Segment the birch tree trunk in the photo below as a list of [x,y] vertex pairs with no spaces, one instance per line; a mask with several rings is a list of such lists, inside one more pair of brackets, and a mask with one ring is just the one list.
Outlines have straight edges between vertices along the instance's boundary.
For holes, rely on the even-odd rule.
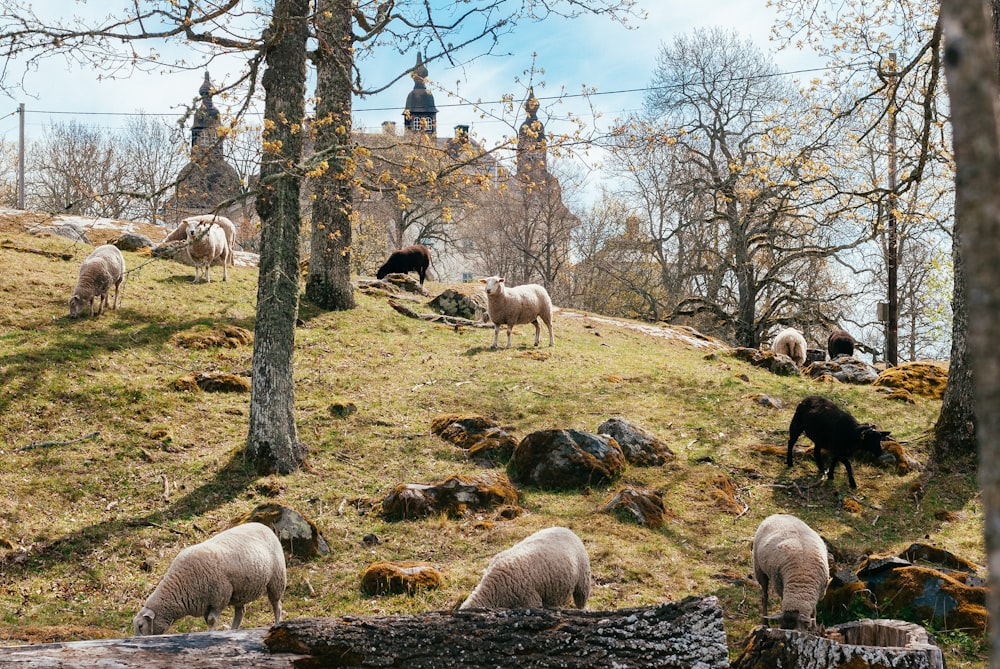
[[275,0],[271,25],[265,32],[265,55],[267,67],[262,79],[265,95],[264,147],[260,175],[260,188],[256,204],[262,225],[255,336],[252,364],[251,401],[246,454],[260,473],[292,473],[301,467],[305,457],[305,448],[298,440],[294,414],[293,356],[298,305],[299,263],[298,243],[300,222],[299,197],[301,176],[298,167],[302,157],[302,122],[305,112],[306,48],[309,0]]
[[996,186],[1000,168],[1000,131],[998,127],[998,60],[988,5],[982,0],[941,0],[941,10],[945,33],[945,68],[951,104],[954,149],[956,165],[956,220],[961,221],[969,316],[968,341],[973,373],[974,403],[979,443],[979,473],[982,495],[989,578],[988,608],[992,622],[990,629],[990,667],[1000,669],[1000,501],[1000,347],[996,341],[1000,326],[1000,193]]

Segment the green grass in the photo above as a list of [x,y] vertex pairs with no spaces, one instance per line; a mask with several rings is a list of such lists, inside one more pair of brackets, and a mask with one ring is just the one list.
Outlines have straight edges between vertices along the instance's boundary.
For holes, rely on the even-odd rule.
[[[235,267],[227,283],[191,284],[192,269],[168,262],[152,262],[126,283],[121,309],[94,319],[69,320],[67,303],[86,249],[60,239],[7,235],[13,247],[76,253],[71,260],[0,247],[4,278],[0,301],[0,537],[15,547],[0,551],[0,642],[39,638],[36,630],[70,625],[61,638],[129,635],[132,617],[181,547],[202,540],[264,500],[295,507],[315,520],[333,550],[309,563],[291,559],[284,607],[290,617],[407,613],[452,607],[474,586],[491,556],[541,527],[565,524],[583,537],[591,556],[595,583],[589,608],[608,609],[714,594],[722,601],[732,651],[759,617],[759,589],[750,582],[750,538],[761,519],[776,511],[798,514],[847,555],[896,553],[915,541],[928,541],[982,564],[982,518],[974,471],[960,462],[945,467],[917,501],[909,489],[920,473],[902,476],[863,462],[856,467],[859,490],[849,491],[842,468],[833,484],[815,485],[815,464],[801,455],[787,471],[782,456],[755,449],[763,445],[783,447],[794,406],[803,395],[818,392],[844,401],[857,418],[891,430],[921,462],[928,460],[928,435],[941,403],[920,397],[913,406],[887,400],[872,389],[775,376],[724,355],[711,356],[666,338],[556,313],[556,347],[527,356],[534,329],[518,327],[513,350],[490,350],[491,330],[452,328],[402,317],[381,298],[358,293],[356,310],[326,314],[304,303],[296,341],[296,411],[300,438],[310,447],[309,468],[289,477],[260,479],[243,462],[250,396],[179,392],[172,383],[188,371],[248,371],[251,348],[190,350],[173,344],[173,335],[225,323],[253,329],[257,270]],[[387,522],[354,500],[380,500],[392,485],[482,471],[455,448],[429,433],[432,418],[453,412],[490,415],[518,438],[538,429],[569,428],[592,431],[607,418],[620,415],[654,432],[676,452],[676,461],[660,468],[629,468],[615,485],[579,491],[522,490],[523,516],[486,525],[479,516]],[[431,560],[447,574],[444,588],[411,596],[371,598],[360,592],[360,573],[371,561]],[[661,530],[650,530],[598,511],[606,497],[624,483],[660,489],[675,518]],[[978,638],[939,633],[951,667],[982,666],[984,650]],[[710,495],[711,479],[724,472],[750,509],[740,517],[717,509]],[[269,625],[268,606],[257,602],[247,611],[247,626]],[[330,405],[353,401],[359,411],[343,419],[332,416]],[[22,450],[33,442],[74,440],[97,430],[97,439]],[[752,399],[759,392],[782,401],[784,409],[765,408]],[[858,515],[842,510],[840,500],[851,495],[862,504]],[[204,622],[186,618],[175,631],[204,630]],[[960,513],[959,521],[936,520],[942,509]],[[383,540],[372,548],[360,540],[371,532]],[[129,268],[147,260],[127,252]]]

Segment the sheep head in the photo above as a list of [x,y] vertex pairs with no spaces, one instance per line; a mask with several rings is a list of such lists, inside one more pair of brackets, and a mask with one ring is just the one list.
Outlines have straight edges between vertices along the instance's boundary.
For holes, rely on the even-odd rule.
[[81,316],[86,303],[84,299],[79,295],[74,294],[69,301],[70,317],[75,319]]
[[151,609],[144,606],[133,619],[133,636],[142,636],[163,634],[169,626],[169,621],[156,618],[155,612]]
[[890,431],[881,431],[877,429],[872,425],[867,424],[860,427],[859,438],[862,448],[878,461],[882,454],[882,441],[890,436]]
[[493,295],[502,291],[505,278],[498,276],[492,276],[488,278],[480,280],[481,283],[485,284],[485,291],[487,295]]

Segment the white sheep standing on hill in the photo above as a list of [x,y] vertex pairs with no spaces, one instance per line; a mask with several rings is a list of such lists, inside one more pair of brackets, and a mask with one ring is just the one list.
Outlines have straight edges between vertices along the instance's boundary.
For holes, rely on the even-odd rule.
[[220,532],[204,542],[185,548],[176,556],[165,575],[133,620],[134,635],[140,636],[164,633],[174,621],[187,616],[203,616],[210,632],[216,628],[221,614],[230,604],[235,608],[231,630],[240,628],[246,605],[267,593],[276,624],[281,618],[281,601],[286,585],[286,571],[284,555],[280,541],[269,527],[261,523],[251,522]]
[[538,284],[526,284],[511,288],[505,286],[505,278],[497,276],[493,276],[479,281],[485,285],[488,314],[494,325],[494,339],[491,348],[496,348],[498,344],[498,336],[501,325],[507,324],[507,349],[511,348],[511,336],[514,325],[533,323],[535,328],[535,346],[539,346],[540,336],[539,318],[545,323],[549,333],[549,346],[555,346],[552,327],[552,305],[550,297],[545,288]]
[[766,518],[759,526],[754,536],[752,552],[754,576],[762,588],[762,616],[765,626],[768,621],[768,604],[769,586],[773,585],[775,591],[781,599],[780,628],[785,629],[809,629],[815,626],[817,604],[825,592],[829,579],[829,565],[826,545],[820,536],[805,523],[796,517],[788,514],[775,514]]
[[806,360],[807,345],[803,335],[798,331],[793,328],[786,328],[778,333],[775,337],[772,344],[771,349],[775,354],[780,353],[785,355],[792,359],[798,366],[802,366]]
[[80,316],[85,305],[90,304],[90,315],[94,316],[94,298],[99,300],[97,315],[101,314],[108,303],[111,286],[115,288],[115,297],[111,309],[117,309],[120,289],[125,277],[125,260],[120,250],[112,244],[105,244],[96,248],[82,263],[77,284],[69,302],[70,318],[76,318]]
[[188,252],[195,266],[195,275],[194,282],[198,282],[203,268],[205,283],[210,282],[209,270],[211,265],[218,259],[223,263],[223,281],[228,280],[228,267],[232,262],[232,256],[233,252],[229,245],[228,237],[225,228],[213,221],[199,221],[187,226]]
[[584,545],[577,535],[567,528],[551,527],[534,533],[516,545],[494,556],[479,583],[465,601],[461,604],[460,609],[479,608],[486,609],[509,608],[555,608],[563,606],[572,598],[576,607],[582,609],[586,604],[590,591],[590,561]]

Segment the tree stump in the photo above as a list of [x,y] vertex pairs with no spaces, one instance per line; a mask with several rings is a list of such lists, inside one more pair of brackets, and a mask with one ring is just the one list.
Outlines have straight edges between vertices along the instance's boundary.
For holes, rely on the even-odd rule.
[[777,667],[793,667],[797,669],[827,669],[831,667],[850,667],[854,669],[945,669],[942,652],[933,642],[925,629],[913,623],[897,620],[873,620],[867,619],[842,624],[828,629],[825,637],[802,632],[759,627],[752,632],[749,641],[741,654],[733,664],[733,669],[773,669]]
[[551,610],[543,609],[435,612],[403,616],[288,620],[272,627],[264,642],[272,653],[292,652],[313,658],[299,666],[402,667],[409,669],[463,669],[524,667],[573,669],[618,667],[633,668],[722,669],[729,666],[721,609],[715,597],[692,598],[653,607],[603,611]]

